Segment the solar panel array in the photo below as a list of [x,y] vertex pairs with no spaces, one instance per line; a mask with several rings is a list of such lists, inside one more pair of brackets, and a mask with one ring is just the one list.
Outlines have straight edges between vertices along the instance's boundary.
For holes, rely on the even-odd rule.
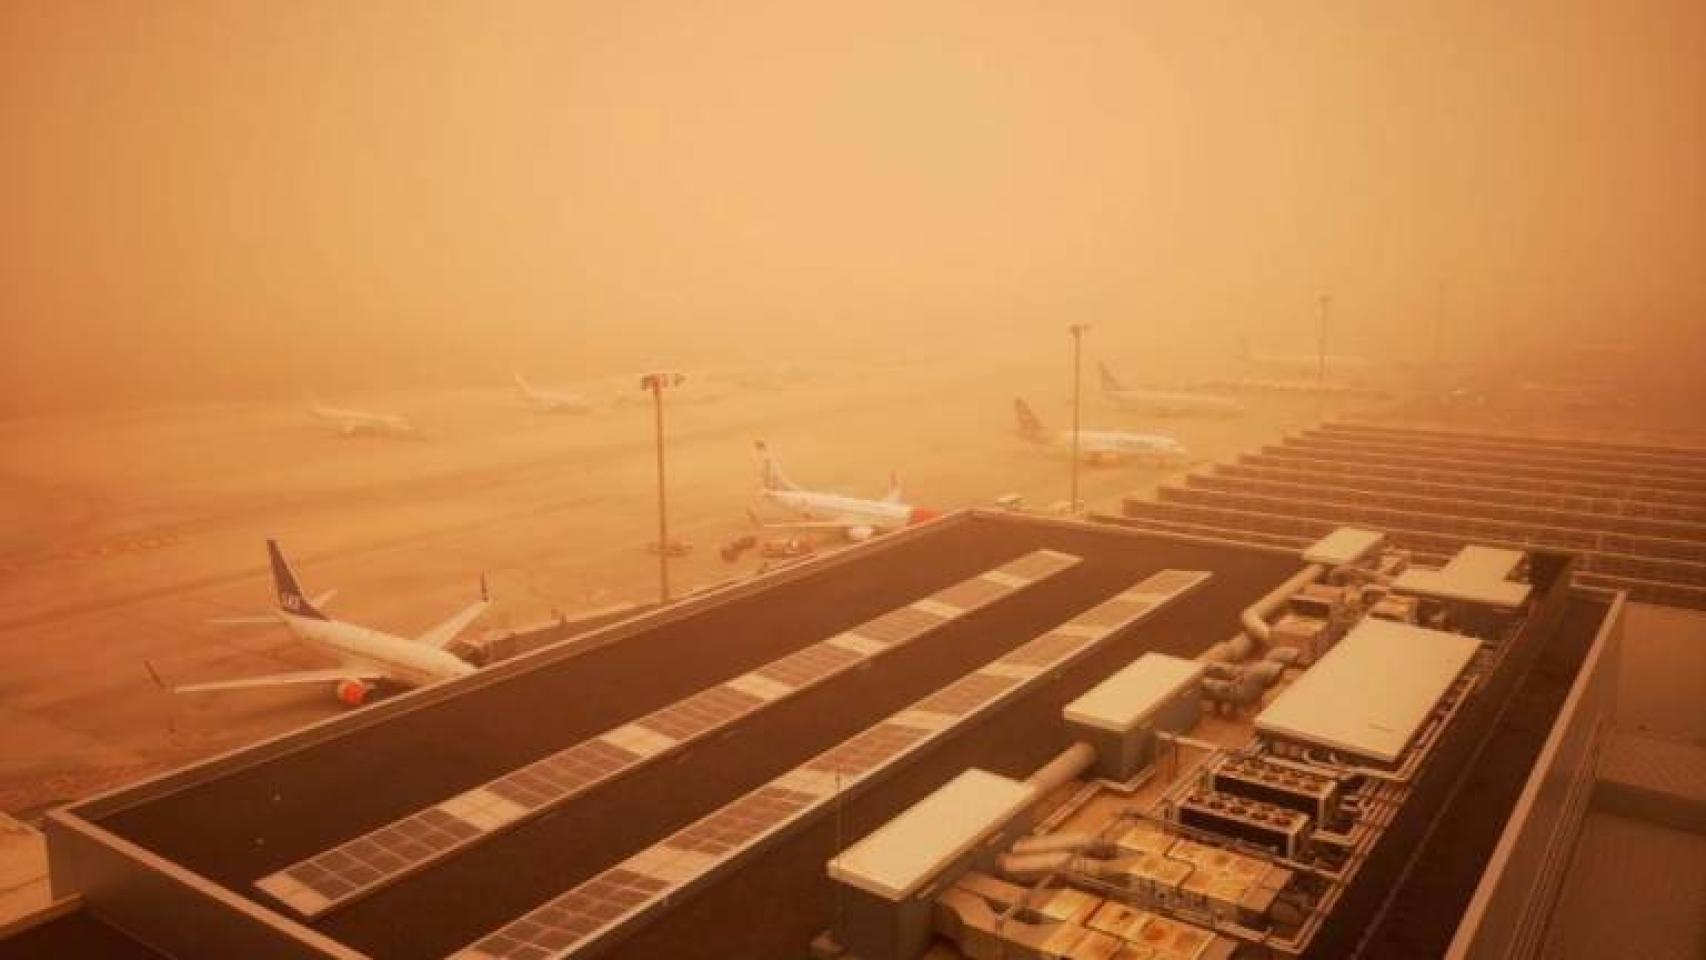
[[[985,712],[1089,652],[1105,640],[1209,579],[1206,571],[1162,571],[947,686],[546,903],[453,955],[451,960],[560,960],[591,946],[660,907],[688,887],[731,865],[738,857],[804,819],[856,785],[884,771],[970,717]],[[636,877],[654,884],[645,896],[634,895]]]
[[1079,563],[1078,558],[1058,551],[1037,550],[734,678],[702,690],[636,720],[537,760],[502,776],[259,879],[255,886],[306,917],[316,917],[580,794],[598,784],[733,723],[768,704],[808,688],[890,648],[903,644]]

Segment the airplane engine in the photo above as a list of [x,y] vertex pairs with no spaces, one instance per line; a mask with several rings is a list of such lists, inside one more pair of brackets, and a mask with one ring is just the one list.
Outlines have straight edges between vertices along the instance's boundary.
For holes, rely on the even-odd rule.
[[339,681],[335,688],[335,693],[338,700],[349,706],[360,706],[364,704],[374,688],[373,684],[357,679],[345,679]]
[[846,529],[846,535],[849,540],[856,542],[862,542],[871,538],[876,532],[874,528],[870,526],[853,526]]

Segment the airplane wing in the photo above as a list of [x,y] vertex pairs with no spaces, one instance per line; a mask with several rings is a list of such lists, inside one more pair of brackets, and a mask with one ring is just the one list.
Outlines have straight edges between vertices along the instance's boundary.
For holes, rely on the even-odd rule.
[[382,671],[369,668],[349,667],[339,667],[254,676],[242,679],[195,684],[173,687],[172,692],[181,694],[319,683],[334,683],[348,679],[373,681],[385,679],[387,675]]
[[482,599],[469,606],[417,638],[417,642],[436,647],[443,648],[451,642],[489,607],[491,601],[483,595]]

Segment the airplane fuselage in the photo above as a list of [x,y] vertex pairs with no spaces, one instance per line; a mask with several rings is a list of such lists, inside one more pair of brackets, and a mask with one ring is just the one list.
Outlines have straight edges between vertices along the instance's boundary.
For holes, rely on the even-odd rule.
[[1230,398],[1190,393],[1136,390],[1108,391],[1107,396],[1119,408],[1125,410],[1138,410],[1164,416],[1204,415],[1209,416],[1236,416],[1245,412],[1244,405]]
[[[1300,354],[1291,355],[1257,354],[1250,357],[1251,362],[1259,366],[1284,370],[1296,373],[1315,373],[1323,368],[1322,358],[1314,355]],[[1332,374],[1361,374],[1369,371],[1373,365],[1367,358],[1341,355],[1327,355],[1325,359],[1325,372]]]
[[472,673],[477,668],[446,650],[350,623],[300,616],[281,610],[279,614],[290,632],[304,642],[354,666],[377,670],[396,682],[409,686],[424,686]]
[[588,413],[592,410],[590,403],[581,395],[552,391],[544,391],[535,389],[517,376],[516,383],[524,401],[538,413]]
[[576,396],[547,394],[530,396],[529,401],[538,412],[545,413],[583,413],[590,412],[590,405],[584,400]]
[[[1142,434],[1117,431],[1079,430],[1077,444],[1079,456],[1093,462],[1115,462],[1127,459],[1152,458],[1158,461],[1178,459],[1186,456],[1186,449],[1173,438],[1162,435]],[[1069,452],[1073,444],[1072,431],[1066,430],[1055,436],[1054,445]]]
[[846,523],[851,527],[867,527],[873,530],[882,530],[902,527],[920,519],[918,510],[907,504],[853,497],[839,494],[813,491],[775,489],[762,491],[764,496],[778,505],[805,519],[840,522]]
[[312,410],[316,416],[336,426],[347,436],[362,432],[400,434],[410,434],[414,432],[414,426],[402,416],[316,406]]

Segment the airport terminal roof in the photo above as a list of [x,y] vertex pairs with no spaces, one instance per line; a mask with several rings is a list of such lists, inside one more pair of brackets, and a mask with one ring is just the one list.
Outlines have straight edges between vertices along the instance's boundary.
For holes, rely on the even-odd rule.
[[[982,675],[978,670],[1166,569],[1211,572],[1199,587],[1141,623],[1105,615],[1130,626],[952,731],[844,804],[848,830],[869,826],[914,802],[970,763],[1004,774],[1026,770],[1048,752],[1061,706],[1146,649],[1188,655],[1233,627],[1239,611],[1300,566],[1296,554],[998,514],[964,513],[613,626],[574,647],[550,648],[447,685],[411,694],[75,808],[69,814],[325,937],[374,957],[444,957],[842,742],[851,742],[926,696]],[[292,900],[290,885],[256,883],[285,874],[312,885],[320,874],[292,870],[364,837],[384,835],[393,845],[379,856],[412,852],[415,859],[355,893],[330,882]],[[657,920],[623,951],[706,950],[721,922],[728,937],[751,936],[750,924],[706,918],[706,909],[670,905],[695,917],[691,935]],[[809,857],[765,852],[766,870],[726,887],[750,898],[755,882],[799,890],[823,884],[823,857],[815,846]],[[453,822],[436,823],[448,836],[405,834],[424,828],[420,816],[451,805],[480,834],[470,841]],[[776,922],[777,935],[802,944],[823,920],[808,909]],[[697,891],[707,904],[723,895]]]
[[1481,644],[1476,638],[1371,617],[1360,622],[1312,668],[1276,698],[1254,721],[1262,733],[1395,764],[1443,695],[1468,664]]

